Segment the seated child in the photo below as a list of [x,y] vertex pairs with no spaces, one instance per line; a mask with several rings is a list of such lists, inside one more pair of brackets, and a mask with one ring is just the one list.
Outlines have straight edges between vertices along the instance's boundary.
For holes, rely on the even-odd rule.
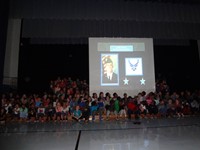
[[45,108],[41,102],[40,107],[37,108],[37,117],[40,122],[42,122],[46,121],[45,116]]
[[72,115],[72,119],[76,121],[80,121],[82,116],[82,110],[81,112],[80,107],[81,106],[77,105],[75,110],[73,111]]

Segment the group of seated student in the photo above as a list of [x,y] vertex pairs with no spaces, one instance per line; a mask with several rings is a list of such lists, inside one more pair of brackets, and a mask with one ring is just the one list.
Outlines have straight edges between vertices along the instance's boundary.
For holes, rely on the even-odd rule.
[[86,81],[77,80],[73,80],[70,78],[59,78],[50,82],[50,92],[42,92],[42,94],[20,94],[16,92],[5,93],[1,95],[1,112],[0,121],[5,120],[19,122],[31,122],[64,121],[73,120],[78,122],[82,121],[86,122],[98,120],[109,120],[113,117],[115,120],[124,119],[132,120],[134,115],[134,119],[145,118],[170,117],[181,117],[193,115],[198,115],[200,112],[200,90],[192,91],[187,90],[179,92],[170,92],[165,80],[162,80],[156,83],[156,91],[148,93],[142,91],[136,95],[133,96],[126,93],[121,97],[116,93],[110,94],[109,92],[105,93],[102,92],[89,95],[88,85]]

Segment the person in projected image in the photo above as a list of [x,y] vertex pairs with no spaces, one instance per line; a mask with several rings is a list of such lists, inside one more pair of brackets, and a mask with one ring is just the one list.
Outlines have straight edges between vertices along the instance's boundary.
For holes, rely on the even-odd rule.
[[112,59],[111,60],[110,56],[108,56],[102,59],[103,65],[103,70],[104,68],[103,72],[102,83],[118,83],[118,75],[114,72],[113,68],[114,70],[114,67]]

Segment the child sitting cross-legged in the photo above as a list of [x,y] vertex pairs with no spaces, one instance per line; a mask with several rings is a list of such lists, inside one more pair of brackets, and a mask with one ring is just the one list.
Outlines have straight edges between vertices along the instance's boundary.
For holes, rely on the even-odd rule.
[[78,122],[81,121],[82,113],[81,109],[80,111],[80,107],[81,106],[77,105],[75,110],[74,110],[72,115],[72,119]]

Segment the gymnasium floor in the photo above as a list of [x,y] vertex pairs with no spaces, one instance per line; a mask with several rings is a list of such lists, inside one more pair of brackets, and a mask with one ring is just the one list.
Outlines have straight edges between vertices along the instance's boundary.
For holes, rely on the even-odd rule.
[[142,119],[140,124],[136,124],[132,121],[114,121],[90,122],[87,124],[83,123],[71,122],[66,122],[32,123],[10,123],[5,126],[1,126],[0,135],[0,150],[200,150],[200,117],[186,117],[180,119],[176,118],[158,119]]

